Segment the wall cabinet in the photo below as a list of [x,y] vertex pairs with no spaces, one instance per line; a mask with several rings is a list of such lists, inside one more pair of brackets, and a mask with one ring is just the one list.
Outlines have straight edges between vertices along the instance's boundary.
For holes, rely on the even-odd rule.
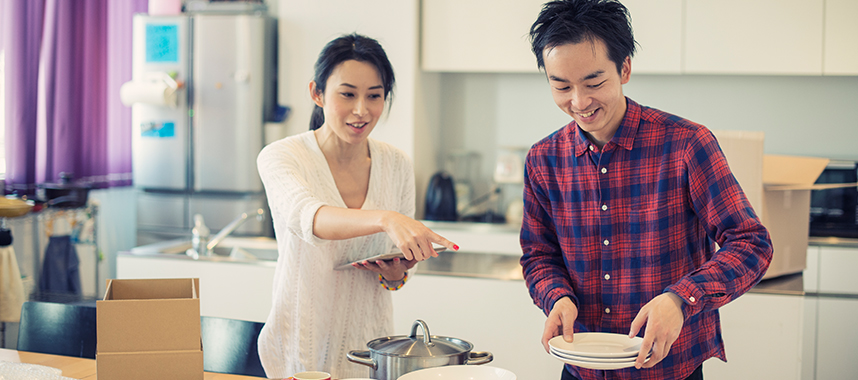
[[829,75],[858,75],[858,46],[855,42],[858,37],[858,1],[852,0],[826,0],[825,4],[824,55],[823,62],[824,74]]
[[427,71],[470,72],[538,72],[535,57],[531,51],[529,39],[529,30],[540,10],[544,0],[512,0],[508,1],[486,0],[433,0],[422,2],[422,68]]
[[[801,75],[858,75],[858,50],[853,43],[858,36],[858,2],[850,0],[624,0],[631,14],[635,37],[639,44],[637,53],[633,60],[633,73],[653,74]],[[451,72],[536,72],[535,59],[531,53],[528,37],[529,28],[536,19],[543,1],[529,0],[474,1],[434,0],[422,2],[422,68],[426,71]]]
[[[426,71],[451,72],[507,72],[534,73],[538,71],[529,40],[529,31],[546,0],[476,0],[468,1],[444,0],[422,1],[422,69]],[[628,0],[622,2],[630,9],[635,37],[641,45],[633,63],[633,73],[649,73],[676,74],[680,73],[682,32],[682,0]]]
[[638,43],[637,50],[632,61],[632,73],[647,74],[680,74],[682,69],[682,48],[683,0],[626,0],[622,2],[628,9],[632,17],[632,25],[635,38]]
[[822,74],[823,0],[721,0],[717,1],[695,0],[685,0],[686,11],[685,44],[685,73],[700,74],[765,74],[818,75]]

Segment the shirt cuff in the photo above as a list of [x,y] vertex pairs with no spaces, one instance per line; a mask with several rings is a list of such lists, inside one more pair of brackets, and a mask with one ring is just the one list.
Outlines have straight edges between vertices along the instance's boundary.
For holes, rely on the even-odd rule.
[[687,284],[683,284],[681,280],[680,283],[670,286],[664,290],[673,293],[683,300],[682,309],[683,315],[685,320],[703,311],[704,306],[703,305],[702,299],[704,295],[704,291],[699,287]]

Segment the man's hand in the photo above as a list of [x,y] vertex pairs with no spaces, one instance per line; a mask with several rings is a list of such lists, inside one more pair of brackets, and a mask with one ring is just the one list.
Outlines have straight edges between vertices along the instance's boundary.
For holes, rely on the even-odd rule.
[[564,297],[554,303],[545,323],[542,339],[542,343],[547,353],[549,349],[548,341],[553,337],[563,334],[565,342],[573,342],[574,327],[574,323],[577,318],[578,311],[576,306],[569,297]]
[[[636,336],[644,324],[647,326],[639,354],[635,363],[636,369],[653,367],[667,356],[672,345],[680,335],[684,319],[681,307],[683,300],[675,294],[670,292],[665,292],[644,305],[632,322],[629,334],[630,338]],[[651,348],[653,354],[648,362],[644,362]]]

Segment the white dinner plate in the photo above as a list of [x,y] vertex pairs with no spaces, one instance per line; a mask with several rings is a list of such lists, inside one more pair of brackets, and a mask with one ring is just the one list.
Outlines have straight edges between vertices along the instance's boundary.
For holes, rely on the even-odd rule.
[[[558,356],[552,353],[551,356],[565,363],[584,368],[599,370],[613,370],[634,367],[635,359],[637,358],[630,358],[629,360],[620,362],[608,363],[599,362],[584,360],[576,360]],[[645,362],[650,360],[648,358]]]
[[[605,363],[617,363],[630,361],[634,361],[638,356],[627,357],[609,358],[599,358],[589,357],[567,354],[559,351],[552,347],[550,349],[550,353],[557,357],[561,357],[566,359],[583,361],[587,361]],[[650,354],[647,358],[652,355]]]
[[637,356],[641,346],[643,339],[639,337],[630,338],[624,334],[587,332],[585,333],[575,333],[573,337],[573,342],[566,342],[562,336],[557,336],[549,340],[549,346],[553,347],[561,353],[593,358],[624,357],[630,357]]
[[485,365],[448,365],[446,366],[432,367],[409,372],[399,377],[399,380],[516,380],[516,375],[512,372],[508,370],[496,367]]

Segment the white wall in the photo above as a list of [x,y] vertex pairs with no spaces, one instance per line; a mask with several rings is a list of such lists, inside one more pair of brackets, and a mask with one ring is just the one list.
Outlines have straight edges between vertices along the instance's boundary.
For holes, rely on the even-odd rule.
[[292,108],[292,114],[286,122],[287,135],[293,135],[307,130],[313,106],[309,96],[308,85],[314,74],[313,66],[320,52],[326,43],[340,35],[355,32],[377,39],[384,48],[393,66],[396,79],[395,99],[387,119],[381,119],[371,137],[392,143],[413,157],[415,89],[417,79],[418,13],[417,1],[386,0],[356,0],[352,1],[320,0],[281,0],[278,5],[279,49],[279,102]]
[[[765,153],[815,156],[839,159],[858,159],[858,109],[855,105],[858,98],[858,77],[756,76],[703,76],[633,75],[624,89],[625,94],[639,103],[664,110],[705,125],[711,129],[764,131],[766,135]],[[490,179],[496,150],[505,146],[520,146],[527,147],[568,123],[569,117],[554,104],[543,74],[442,74],[441,83],[441,155],[456,150],[473,150],[483,154],[483,179]]]

